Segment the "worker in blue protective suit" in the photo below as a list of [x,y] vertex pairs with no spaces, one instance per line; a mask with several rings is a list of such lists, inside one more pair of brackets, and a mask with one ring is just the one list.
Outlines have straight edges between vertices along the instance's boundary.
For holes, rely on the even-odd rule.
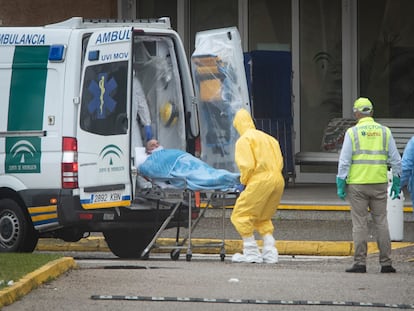
[[337,176],[336,180],[338,197],[342,199],[348,198],[351,206],[352,231],[354,246],[354,264],[345,272],[354,273],[366,273],[366,267],[368,230],[368,220],[369,210],[376,229],[378,247],[380,251],[379,260],[381,267],[381,273],[392,273],[397,272],[392,265],[391,254],[391,244],[387,216],[387,209],[388,165],[392,167],[393,179],[391,190],[391,198],[396,199],[400,193],[401,158],[390,129],[374,121],[373,117],[373,105],[368,98],[361,97],[354,102],[353,111],[358,123],[346,131],[339,159]]
[[401,188],[407,186],[409,192],[410,192],[411,196],[411,200],[414,205],[414,135],[408,142],[404,150],[402,158],[402,163],[401,184]]
[[[282,197],[285,183],[282,173],[283,165],[283,158],[278,141],[268,134],[256,129],[249,112],[242,108],[236,114],[233,121],[233,125],[240,135],[235,146],[235,160],[240,172],[240,182],[244,186],[235,204],[231,217],[231,221],[243,240],[243,254],[237,253],[232,256],[232,262],[278,263],[278,253],[273,235],[274,227],[271,219],[275,213]],[[254,236],[254,231],[258,232],[263,239],[262,255],[260,252]]]

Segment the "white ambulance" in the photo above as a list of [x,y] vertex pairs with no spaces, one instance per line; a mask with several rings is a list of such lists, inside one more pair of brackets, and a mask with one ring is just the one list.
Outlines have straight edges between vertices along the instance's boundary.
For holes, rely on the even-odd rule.
[[[172,205],[160,206],[160,202],[143,200],[136,196],[136,148],[144,146],[145,141],[155,136],[165,148],[174,148],[194,152],[195,141],[199,134],[199,124],[197,106],[188,60],[178,34],[172,30],[168,18],[127,22],[107,21],[87,21],[78,16],[62,22],[41,27],[0,27],[0,252],[30,252],[34,250],[40,237],[54,237],[69,241],[77,241],[91,232],[102,232],[111,251],[119,257],[139,257],[165,219],[170,215]],[[179,220],[175,218],[167,226],[177,226]],[[226,126],[230,133],[231,121],[230,115]],[[234,140],[225,142],[231,147]]]

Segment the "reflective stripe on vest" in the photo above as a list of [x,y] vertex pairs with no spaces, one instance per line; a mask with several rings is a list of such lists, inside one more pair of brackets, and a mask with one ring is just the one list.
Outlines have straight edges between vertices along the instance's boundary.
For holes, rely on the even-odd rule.
[[359,121],[357,125],[348,130],[348,132],[352,141],[352,158],[351,165],[347,181],[350,184],[366,184],[387,183],[387,170],[388,148],[390,133],[387,128],[377,123],[371,118],[367,118]]
[[[388,155],[387,146],[387,137],[386,128],[383,126],[381,126],[382,134],[382,145],[383,149],[381,150],[373,150],[361,149],[360,144],[360,143],[357,126],[352,128],[354,139],[355,150],[353,150],[353,155],[365,155],[363,154],[371,155],[382,155],[386,156]],[[381,164],[385,165],[387,164],[387,160],[377,160],[375,159],[355,160],[353,156],[352,164]]]

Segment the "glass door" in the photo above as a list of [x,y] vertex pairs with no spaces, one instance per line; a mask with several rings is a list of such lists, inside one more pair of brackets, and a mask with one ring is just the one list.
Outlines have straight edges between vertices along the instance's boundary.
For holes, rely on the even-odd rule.
[[[297,30],[296,37],[294,32],[294,57],[298,57],[294,61],[294,78],[297,82],[296,89],[300,96],[295,96],[296,132],[296,137],[298,141],[296,145],[296,151],[310,151],[314,152],[325,151],[332,151],[325,140],[327,125],[334,120],[342,117],[342,19],[341,0],[298,0],[293,7],[293,19],[297,18],[293,31]],[[313,173],[331,173],[335,172],[335,167],[306,165],[300,168],[300,172]]]

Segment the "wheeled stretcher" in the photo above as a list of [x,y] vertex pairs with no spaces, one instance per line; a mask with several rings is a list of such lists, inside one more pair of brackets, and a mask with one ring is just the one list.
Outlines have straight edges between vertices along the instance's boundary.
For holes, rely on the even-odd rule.
[[[222,262],[225,258],[225,214],[226,206],[234,204],[238,196],[238,192],[231,190],[206,190],[204,189],[196,190],[185,187],[179,189],[168,185],[170,180],[162,179],[164,180],[151,180],[152,187],[139,192],[139,196],[146,199],[164,203],[168,203],[172,206],[170,214],[161,225],[148,245],[142,252],[141,257],[145,258],[153,248],[167,249],[171,249],[170,255],[172,260],[178,260],[182,249],[186,249],[186,260],[191,262],[193,248],[201,247],[206,248],[220,248],[219,254]],[[192,233],[209,208],[220,208],[222,211],[222,240],[218,243],[214,243],[199,245],[194,244],[192,240]],[[187,235],[180,239],[180,225],[177,226],[177,231],[175,245],[167,246],[156,245],[157,240],[168,225],[177,214],[181,212],[184,208],[188,209],[187,230]],[[193,217],[194,208],[200,208],[197,218]],[[184,181],[186,186],[188,184]]]

